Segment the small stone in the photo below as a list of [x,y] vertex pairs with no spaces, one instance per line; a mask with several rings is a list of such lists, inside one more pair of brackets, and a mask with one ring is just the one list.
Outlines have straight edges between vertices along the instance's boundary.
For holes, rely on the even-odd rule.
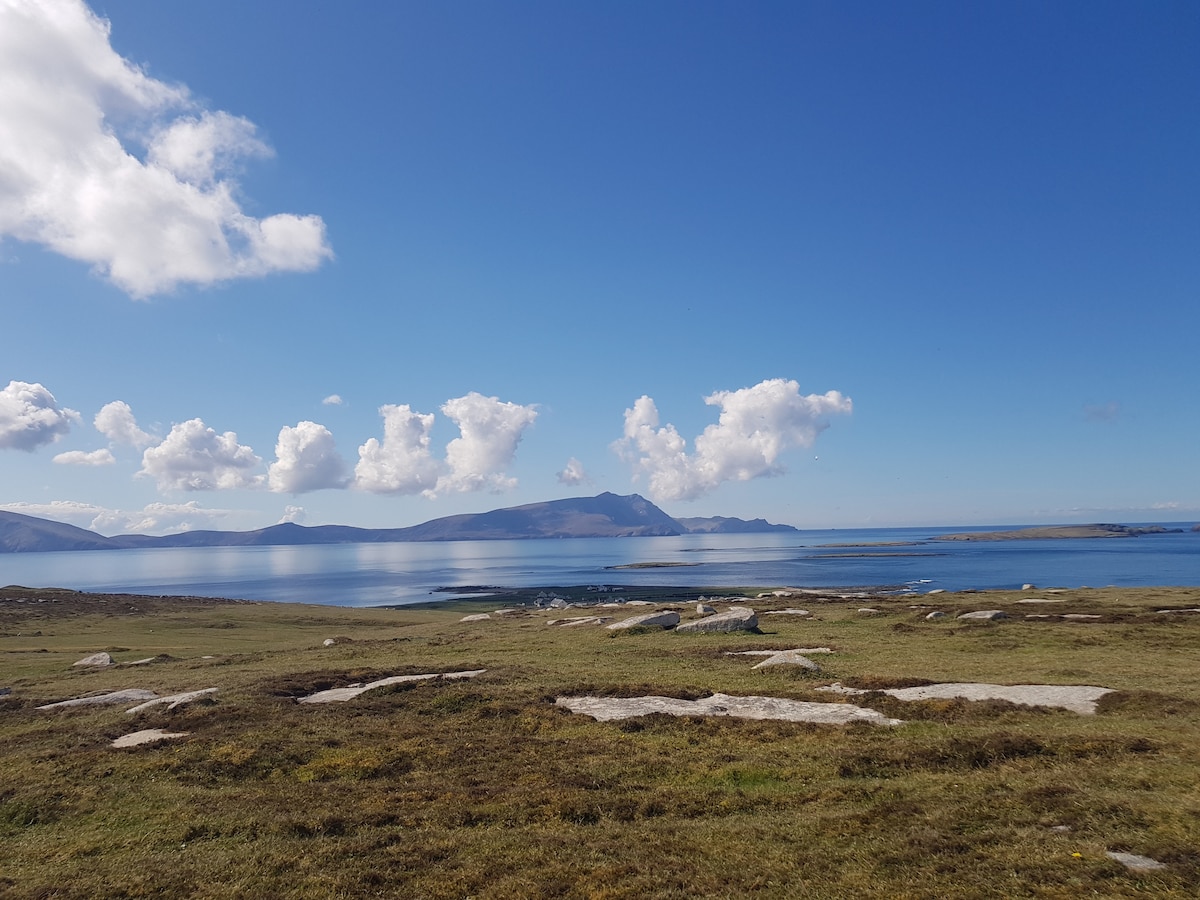
[[696,608],[696,614],[704,616],[715,614],[716,610],[711,606],[705,603],[697,603]]
[[1080,621],[1100,620],[1103,616],[1096,614],[1064,614],[1060,617],[1065,620]]
[[106,652],[100,652],[88,656],[73,663],[73,667],[105,667],[112,666],[114,662],[111,656]]
[[925,617],[926,620],[935,620],[944,618],[948,617],[946,613],[942,611],[936,611],[936,610],[927,614]]
[[1148,857],[1129,853],[1113,851],[1106,851],[1105,856],[1123,865],[1133,871],[1154,871],[1168,868],[1165,864]]
[[140,731],[115,739],[110,745],[115,748],[126,748],[166,740],[182,738],[188,736],[187,732],[171,733],[158,729],[149,729]]
[[481,613],[479,614],[473,614],[465,616],[460,619],[460,622],[466,623],[483,621],[492,619],[490,613]]
[[959,614],[956,619],[965,620],[985,620],[994,621],[1008,618],[1008,616],[1003,610],[982,610]]
[[944,589],[939,588],[937,589],[928,590],[927,595],[934,595],[944,593],[947,591]]
[[783,615],[803,617],[811,616],[811,612],[805,609],[793,608],[787,608],[789,609],[768,611],[764,615]]
[[1031,583],[1025,583],[1021,586],[1023,591],[1028,590],[1032,590],[1037,589],[1035,585]]
[[779,652],[755,665],[753,669],[760,669],[778,666],[798,666],[813,671],[820,671],[819,665],[796,650],[788,650]]
[[862,615],[874,615],[879,614],[880,610],[873,608],[860,608],[856,611]]
[[328,639],[325,639],[322,646],[329,647],[335,646],[336,642],[332,638]]

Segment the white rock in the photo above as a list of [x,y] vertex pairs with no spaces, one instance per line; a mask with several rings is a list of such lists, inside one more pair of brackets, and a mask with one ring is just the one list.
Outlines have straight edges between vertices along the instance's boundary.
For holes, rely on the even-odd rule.
[[937,589],[932,589],[927,592],[927,595],[934,595],[944,593],[947,591],[944,589],[939,588]]
[[725,716],[754,719],[768,719],[829,724],[846,724],[864,722],[881,725],[902,725],[902,720],[889,718],[874,710],[843,703],[818,703],[760,696],[732,696],[717,693],[707,698],[694,701],[652,696],[632,698],[584,697],[559,697],[555,704],[600,721],[607,721],[660,713],[677,716]]
[[675,633],[724,633],[757,629],[758,621],[754,610],[747,608],[739,608],[701,619],[680,624],[675,629]]
[[879,613],[879,610],[874,608],[860,608],[856,611],[860,614],[865,615],[874,615]]
[[325,639],[323,643],[323,647],[331,647],[336,645],[336,641],[331,638],[329,639]]
[[457,680],[474,677],[482,674],[487,670],[472,670],[460,672],[395,676],[378,680],[367,684],[326,690],[305,697],[299,698],[297,702],[307,704],[316,704],[334,702],[345,702],[366,692],[396,684],[437,679],[448,680]]
[[1096,614],[1064,614],[1060,617],[1065,620],[1078,621],[1092,621],[1101,619],[1103,616]]
[[110,745],[115,748],[126,748],[166,740],[182,738],[188,736],[187,732],[171,733],[158,729],[148,729],[129,734],[114,740]]
[[1105,856],[1123,865],[1133,871],[1153,871],[1168,868],[1165,864],[1151,858],[1135,854],[1113,851],[1106,851]]
[[137,689],[129,689],[118,691],[82,697],[44,705],[36,708],[43,710],[56,708],[92,705],[111,705],[129,702],[138,702],[154,699],[158,696],[153,691]]
[[218,692],[219,688],[209,688],[155,698],[140,704],[126,711],[129,714],[134,714],[159,705],[166,705],[169,711],[212,695]]
[[789,609],[768,611],[763,614],[768,615],[783,615],[803,617],[811,616],[811,612],[805,609],[793,608],[787,608]]
[[1027,598],[1016,601],[1021,604],[1042,604],[1063,603],[1067,601],[1063,598]]
[[490,613],[481,613],[479,614],[473,614],[462,617],[459,621],[464,623],[471,622],[478,622],[492,619]]
[[547,620],[547,625],[556,625],[560,627],[571,627],[589,625],[599,625],[604,624],[610,621],[612,617],[604,616],[587,616],[564,619]]
[[1022,586],[1022,590],[1032,590],[1037,589],[1035,585],[1031,583],[1024,583]]
[[654,627],[671,628],[679,624],[680,618],[679,613],[672,611],[664,611],[662,612],[648,613],[634,616],[606,626],[609,630],[619,630],[637,627]]
[[112,666],[114,662],[111,656],[106,652],[100,652],[88,656],[73,663],[73,667],[105,667]]
[[[908,688],[888,689],[881,691],[905,702],[930,699],[1003,700],[1020,705],[1058,707],[1086,715],[1095,713],[1097,700],[1113,690],[1101,687],[1070,685],[1002,685],[983,683],[944,683]],[[837,683],[816,690],[852,696],[871,692],[867,690],[849,688]]]
[[942,611],[936,611],[936,610],[927,614],[924,618],[927,620],[935,620],[948,617],[946,613]]
[[710,605],[703,603],[697,603],[696,608],[696,614],[704,616],[715,614],[716,610]]
[[989,620],[993,621],[1008,618],[1007,614],[1000,610],[983,610],[964,613],[957,616],[957,619],[964,620]]
[[777,653],[755,665],[753,669],[760,669],[778,666],[798,666],[813,671],[819,671],[819,665],[796,650],[790,650]]

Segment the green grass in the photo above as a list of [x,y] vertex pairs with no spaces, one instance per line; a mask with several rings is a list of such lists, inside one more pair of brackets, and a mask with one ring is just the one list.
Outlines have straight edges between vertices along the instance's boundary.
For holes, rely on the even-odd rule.
[[[1014,617],[999,623],[927,622],[913,599],[806,600],[814,618],[761,617],[761,634],[699,635],[545,626],[546,618],[583,613],[530,612],[473,624],[458,619],[537,594],[387,610],[58,594],[4,588],[0,593],[0,686],[13,689],[0,703],[0,897],[566,897],[570,898],[715,897],[1192,897],[1200,877],[1200,617],[1157,615],[1156,609],[1200,606],[1200,590],[1075,590],[1053,607],[1019,606],[1020,591],[921,598],[947,612],[1001,607]],[[835,681],[873,689],[942,680],[1103,685],[1115,689],[1094,717],[996,702],[901,702],[879,692],[856,699],[908,723],[893,729],[656,716],[603,724],[553,706],[560,694],[704,696],[714,691],[830,701],[814,688]],[[37,711],[42,703],[132,686],[168,693],[218,686],[216,703],[130,716],[119,707]],[[487,668],[473,681],[402,685],[329,706],[297,705],[294,697],[387,675]],[[751,670],[755,660],[725,650],[829,646],[837,652],[815,658],[824,671]],[[108,747],[120,735],[149,726],[190,733],[185,740],[123,750]],[[80,671],[70,664],[100,649],[123,661],[163,656],[146,666]],[[1145,854],[1168,864],[1164,871],[1137,874],[1104,857],[1107,849]],[[1028,611],[1100,613],[1096,623],[1025,620]],[[686,619],[699,590],[659,589],[653,599],[676,600]],[[759,613],[797,602],[752,600]],[[856,613],[865,604],[883,611],[869,618]]]

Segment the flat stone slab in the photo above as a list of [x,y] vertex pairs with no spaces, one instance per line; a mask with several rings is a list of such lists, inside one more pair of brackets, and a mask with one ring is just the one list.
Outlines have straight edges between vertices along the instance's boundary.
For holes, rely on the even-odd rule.
[[606,626],[609,630],[619,630],[637,627],[655,627],[670,628],[679,624],[680,618],[678,612],[669,611],[648,613],[631,617]]
[[819,667],[816,663],[800,652],[795,650],[778,652],[752,667],[756,670],[766,668],[780,666],[798,666],[813,671],[819,671]]
[[457,680],[474,677],[482,674],[487,670],[472,670],[460,672],[393,676],[365,684],[325,690],[298,699],[297,702],[307,704],[316,704],[348,701],[366,692],[401,683],[432,680]]
[[1165,864],[1148,857],[1129,853],[1113,851],[1106,851],[1105,856],[1123,865],[1133,871],[1152,871],[1167,869]]
[[184,732],[174,733],[167,732],[160,729],[149,729],[132,733],[115,739],[110,745],[115,748],[124,748],[186,737],[189,733]]
[[748,631],[756,629],[758,625],[758,620],[754,610],[747,608],[741,608],[680,624],[675,629],[675,633],[726,633],[740,631]]
[[562,627],[570,627],[594,625],[596,626],[605,624],[611,621],[611,617],[607,616],[587,616],[556,620],[548,620],[547,625],[553,624]]
[[152,691],[137,689],[128,689],[113,692],[98,694],[52,703],[37,707],[39,710],[90,705],[111,705],[129,702],[136,702],[156,699],[158,695]]
[[1016,601],[1021,604],[1049,604],[1064,603],[1066,602],[1065,598],[1027,598]]
[[763,614],[766,615],[781,615],[805,617],[811,616],[811,612],[805,609],[793,608],[788,609],[768,611]]
[[1003,610],[982,610],[959,614],[956,618],[960,620],[986,620],[990,621],[1006,619],[1008,616]]
[[589,696],[556,698],[556,705],[601,721],[611,721],[659,713],[676,716],[722,716],[752,719],[765,719],[838,725],[862,722],[880,725],[900,725],[902,720],[889,718],[874,710],[843,703],[822,703],[758,696],[734,696],[717,693],[707,698],[692,701],[656,696],[632,698],[614,698]]
[[724,655],[731,656],[748,656],[769,657],[784,653],[793,653],[805,655],[820,654],[831,654],[835,652],[832,648],[824,647],[817,647],[815,648],[795,648],[784,651],[774,650],[756,650],[734,651],[726,651]]
[[133,707],[126,711],[130,715],[161,705],[166,705],[168,711],[210,696],[218,692],[219,688],[209,688],[194,691],[179,693],[172,695],[152,699]]
[[[1051,685],[1003,685],[983,683],[943,683],[916,687],[889,689],[880,691],[903,701],[915,701],[931,699],[964,699],[973,701],[1002,700],[1021,705],[1062,708],[1084,715],[1095,714],[1098,699],[1114,690],[1095,686]],[[866,694],[872,691],[845,687],[839,683],[815,689],[850,696]]]
[[491,619],[491,614],[487,613],[480,613],[478,614],[473,614],[462,617],[459,621],[465,623],[483,621]]

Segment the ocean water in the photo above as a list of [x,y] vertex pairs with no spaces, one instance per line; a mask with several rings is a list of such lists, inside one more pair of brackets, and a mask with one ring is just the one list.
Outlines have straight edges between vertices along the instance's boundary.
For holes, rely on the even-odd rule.
[[[191,595],[352,606],[418,603],[457,596],[437,589],[470,586],[531,587],[602,585],[785,586],[815,588],[881,588],[897,591],[1012,589],[1030,582],[1040,587],[1200,585],[1200,533],[1190,531],[1192,523],[1165,523],[1185,532],[1125,538],[988,542],[930,542],[935,535],[986,527],[811,530],[785,534],[699,535],[668,537],[324,545],[314,546],[158,549],[12,554],[0,555],[0,583],[108,592]],[[630,569],[612,568],[641,563],[671,563],[675,566]]]

